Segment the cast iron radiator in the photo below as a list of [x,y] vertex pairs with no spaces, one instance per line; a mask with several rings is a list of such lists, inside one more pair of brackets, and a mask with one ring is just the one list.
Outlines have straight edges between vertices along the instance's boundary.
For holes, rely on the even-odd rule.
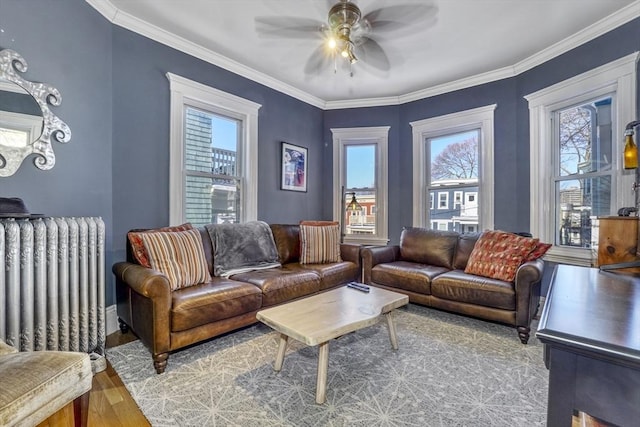
[[105,232],[104,223],[100,217],[54,217],[32,219],[0,219],[0,311],[0,338],[21,351],[57,350],[88,352],[94,360],[104,359],[105,337]]

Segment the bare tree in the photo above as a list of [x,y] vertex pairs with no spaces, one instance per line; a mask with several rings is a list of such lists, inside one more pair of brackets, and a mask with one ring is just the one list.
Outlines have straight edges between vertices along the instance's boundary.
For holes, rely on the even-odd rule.
[[476,136],[457,143],[450,144],[436,157],[431,166],[431,175],[433,180],[454,179],[466,179],[478,177],[478,141]]
[[591,156],[591,139],[592,119],[590,110],[582,107],[577,107],[562,111],[560,114],[560,167],[563,175],[574,174],[578,172],[577,168],[581,164],[589,160]]

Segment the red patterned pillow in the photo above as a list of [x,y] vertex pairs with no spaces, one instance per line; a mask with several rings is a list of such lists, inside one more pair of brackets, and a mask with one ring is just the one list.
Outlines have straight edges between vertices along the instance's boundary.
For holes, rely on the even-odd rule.
[[542,243],[543,242],[538,242],[537,246],[531,251],[527,257],[526,257],[524,262],[532,261],[541,257],[552,247],[552,244]]
[[538,244],[538,239],[532,239],[501,231],[485,231],[478,240],[471,253],[464,273],[467,273],[492,278],[509,282],[513,282],[519,267]]
[[138,232],[128,232],[128,238],[131,245],[133,254],[139,264],[147,268],[151,268],[151,264],[146,250],[143,243],[141,234],[145,233],[166,232],[184,231],[193,229],[193,226],[189,222],[178,226],[172,226]]

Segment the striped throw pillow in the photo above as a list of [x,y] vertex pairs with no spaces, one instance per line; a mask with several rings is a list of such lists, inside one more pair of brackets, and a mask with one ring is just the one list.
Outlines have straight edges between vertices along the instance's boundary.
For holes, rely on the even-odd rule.
[[338,222],[320,221],[302,221],[300,224],[300,239],[301,245],[300,264],[316,264],[337,262],[341,262],[340,251],[340,231]]
[[190,230],[175,232],[149,233],[143,233],[141,237],[152,268],[165,274],[169,280],[172,290],[183,288],[197,284],[207,282],[211,280],[199,230]]
[[172,226],[141,231],[130,231],[128,234],[129,241],[131,245],[132,252],[139,264],[145,267],[151,268],[147,253],[142,240],[141,234],[145,233],[168,232],[181,231],[193,229],[192,225],[189,222],[178,226]]

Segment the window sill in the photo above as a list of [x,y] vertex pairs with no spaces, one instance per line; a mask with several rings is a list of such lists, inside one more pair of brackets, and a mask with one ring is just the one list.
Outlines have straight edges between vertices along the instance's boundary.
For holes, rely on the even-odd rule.
[[593,257],[591,249],[575,248],[570,248],[553,246],[543,258],[546,261],[562,264],[590,267],[593,265]]
[[365,245],[384,246],[388,244],[389,240],[388,238],[384,238],[372,236],[354,237],[349,236],[345,236],[344,243],[348,243]]

